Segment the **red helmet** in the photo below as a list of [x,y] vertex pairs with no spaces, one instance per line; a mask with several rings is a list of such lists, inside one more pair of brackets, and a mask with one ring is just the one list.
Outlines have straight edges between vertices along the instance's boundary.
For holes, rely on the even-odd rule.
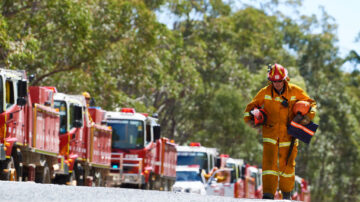
[[271,68],[268,73],[268,80],[273,81],[281,81],[286,79],[288,75],[288,73],[286,69],[282,66],[279,64],[275,64],[271,66]]

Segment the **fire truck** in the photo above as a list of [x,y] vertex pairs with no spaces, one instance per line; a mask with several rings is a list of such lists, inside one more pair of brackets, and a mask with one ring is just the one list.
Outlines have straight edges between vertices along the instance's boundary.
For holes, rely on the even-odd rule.
[[244,163],[243,159],[233,159],[226,155],[220,155],[219,157],[221,164],[219,165],[219,169],[215,171],[209,179],[207,183],[206,190],[208,195],[228,196],[238,198],[262,198],[262,190],[261,169]]
[[1,180],[9,180],[20,181],[25,180],[34,181],[42,183],[50,183],[53,176],[56,171],[65,172],[67,168],[64,162],[64,158],[59,155],[59,141],[58,137],[59,129],[59,114],[53,107],[53,92],[45,87],[38,87],[32,86],[28,88],[28,80],[25,71],[16,70],[0,69],[0,173]]
[[64,156],[66,164],[68,165],[68,172],[62,173],[60,172],[56,173],[55,182],[62,184],[82,185],[103,186],[106,184],[106,178],[110,170],[111,150],[111,129],[106,126],[100,124],[103,116],[105,112],[99,108],[94,108],[88,109],[83,95],[70,95],[62,93],[55,93],[54,100],[55,108],[59,111],[60,115],[59,138],[60,142],[59,147],[60,151],[59,152],[60,156]]
[[210,148],[201,146],[201,144],[197,142],[192,142],[187,146],[177,146],[177,152],[178,150],[177,159],[177,164],[178,166],[199,165],[201,170],[204,170],[205,173],[209,173],[214,169],[216,162],[216,158],[218,155],[217,149],[215,148]]
[[112,140],[111,171],[110,176],[112,180],[111,186],[132,187],[136,187],[145,189],[164,190],[171,190],[176,178],[176,157],[177,153],[175,144],[165,138],[160,138],[160,126],[157,121],[157,117],[151,117],[147,114],[143,113],[138,113],[132,108],[122,108],[120,112],[106,112],[106,114],[104,122],[113,129]]
[[295,176],[295,184],[294,189],[292,192],[292,200],[303,201],[308,202],[312,201],[309,199],[311,198],[310,191],[310,187],[305,179],[302,178],[298,176]]

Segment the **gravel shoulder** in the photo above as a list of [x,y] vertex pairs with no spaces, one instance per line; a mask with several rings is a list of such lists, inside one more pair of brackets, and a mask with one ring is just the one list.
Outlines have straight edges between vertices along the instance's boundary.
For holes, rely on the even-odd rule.
[[132,189],[96,187],[78,187],[61,185],[45,184],[38,184],[31,182],[12,182],[0,181],[0,189],[1,197],[0,201],[19,201],[23,202],[40,201],[95,201],[93,202],[107,201],[122,202],[120,201],[131,202],[196,202],[200,201],[209,202],[230,202],[234,201],[239,202],[274,201],[273,200],[243,199],[237,199],[228,197],[210,196],[203,196],[195,194],[180,193],[168,192],[152,191]]

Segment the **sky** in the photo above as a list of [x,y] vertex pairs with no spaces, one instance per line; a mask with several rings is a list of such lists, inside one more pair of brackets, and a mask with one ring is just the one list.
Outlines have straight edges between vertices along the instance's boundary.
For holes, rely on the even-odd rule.
[[338,29],[339,45],[341,49],[342,54],[349,52],[351,50],[355,50],[360,51],[360,42],[356,43],[354,41],[360,31],[360,24],[357,19],[360,19],[360,11],[359,13],[360,5],[360,0],[342,0],[344,1],[336,0],[305,0],[303,5],[304,9],[302,10],[314,13],[320,13],[319,5],[324,6],[327,13],[335,18],[335,21],[338,25]]
[[[358,20],[360,19],[360,11],[359,13],[360,5],[360,0],[303,0],[303,8],[300,10],[306,14],[320,14],[321,12],[319,6],[323,6],[326,12],[331,16],[335,18],[335,23],[338,24],[338,29],[337,33],[339,40],[338,45],[340,49],[340,56],[345,57],[352,49],[360,53],[360,42],[354,42],[360,32],[360,24]],[[342,68],[346,71],[350,71],[354,69],[354,64],[345,63]],[[360,70],[359,65],[358,68]]]
[[[339,40],[337,45],[338,45],[341,57],[346,57],[351,50],[356,50],[360,55],[360,42],[354,42],[360,32],[360,24],[358,21],[360,18],[360,0],[302,0],[302,7],[299,9],[301,14],[310,15],[315,14],[320,17],[322,12],[320,6],[324,7],[326,12],[335,19],[335,22],[338,26],[337,31],[337,35]],[[161,15],[158,16],[159,21],[165,24],[170,28],[172,28],[172,21],[175,20],[173,16],[169,15],[169,13],[165,12]],[[342,66],[343,71],[351,72],[355,68],[355,64],[348,62]],[[250,0],[233,0],[233,2],[238,1],[242,3],[247,2],[253,2]],[[285,9],[281,12],[292,15],[286,12],[292,12],[292,10]],[[357,69],[360,70],[360,65],[357,65]]]

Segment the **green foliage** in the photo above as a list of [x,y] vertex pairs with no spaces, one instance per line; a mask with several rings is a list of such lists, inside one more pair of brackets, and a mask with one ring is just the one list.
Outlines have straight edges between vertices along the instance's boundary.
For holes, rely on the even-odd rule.
[[[335,25],[331,17],[324,11],[321,16],[301,16],[298,21],[279,12],[278,6],[288,6],[296,10],[301,8],[301,0],[278,0],[256,1],[261,9],[247,5],[238,10],[232,9],[235,5],[221,0],[199,0],[195,1],[179,0],[50,0],[44,1],[4,0],[0,5],[0,65],[11,69],[25,69],[30,74],[36,74],[34,85],[56,85],[59,91],[77,95],[86,90],[95,98],[96,104],[108,110],[115,110],[122,107],[135,107],[137,111],[159,114],[163,134],[181,144],[192,141],[199,141],[204,145],[219,148],[221,153],[226,153],[235,158],[243,158],[248,162],[260,165],[262,156],[261,136],[257,130],[248,127],[243,121],[243,111],[246,105],[261,88],[267,85],[267,64],[279,63],[288,68],[291,81],[305,89],[317,101],[318,114],[315,120],[320,126],[310,145],[300,145],[296,173],[310,181],[313,201],[357,201],[359,197],[360,181],[356,179],[360,174],[360,123],[360,95],[359,91],[360,77],[359,72],[345,73],[339,70],[345,59],[339,57]],[[172,12],[176,17],[173,31],[157,21],[154,11],[164,10]],[[353,50],[346,59],[359,63],[359,55]]]

